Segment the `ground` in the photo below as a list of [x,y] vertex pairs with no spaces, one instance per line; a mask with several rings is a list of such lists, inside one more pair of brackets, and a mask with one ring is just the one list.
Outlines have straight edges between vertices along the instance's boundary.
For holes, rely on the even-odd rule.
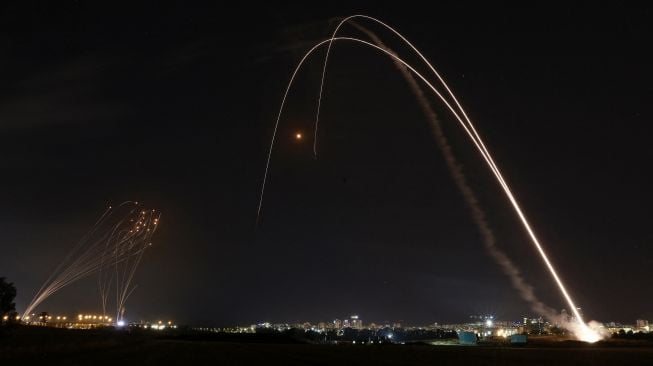
[[524,347],[492,346],[371,345],[318,345],[298,343],[288,339],[254,338],[204,337],[106,331],[31,330],[21,329],[0,335],[0,365],[42,364],[53,365],[178,365],[201,364],[234,365],[469,365],[653,365],[653,345],[633,342],[608,342],[590,346],[577,343],[560,343],[552,344],[534,342]]

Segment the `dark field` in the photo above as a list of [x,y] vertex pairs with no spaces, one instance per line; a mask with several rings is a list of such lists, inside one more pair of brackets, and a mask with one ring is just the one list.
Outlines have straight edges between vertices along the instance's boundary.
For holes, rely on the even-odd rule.
[[317,345],[298,343],[288,338],[279,337],[235,336],[202,336],[195,334],[130,333],[111,331],[83,331],[48,329],[30,329],[24,328],[11,331],[0,336],[0,365],[21,365],[25,364],[62,365],[183,365],[206,364],[229,365],[451,365],[653,365],[653,347],[649,344],[630,341],[606,342],[596,345],[588,345],[566,342],[534,342],[527,347],[484,346],[376,345]]

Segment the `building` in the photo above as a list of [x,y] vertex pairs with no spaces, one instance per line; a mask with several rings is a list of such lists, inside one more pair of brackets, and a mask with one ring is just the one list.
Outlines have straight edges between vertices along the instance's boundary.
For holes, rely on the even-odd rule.
[[360,319],[358,315],[352,315],[350,318],[350,324],[351,328],[356,329],[361,329],[363,328],[363,324],[361,319]]
[[638,331],[642,331],[649,332],[650,330],[649,321],[647,320],[641,319],[637,319],[636,322],[636,328]]
[[335,319],[333,322],[334,329],[338,330],[342,328],[342,321],[338,319]]

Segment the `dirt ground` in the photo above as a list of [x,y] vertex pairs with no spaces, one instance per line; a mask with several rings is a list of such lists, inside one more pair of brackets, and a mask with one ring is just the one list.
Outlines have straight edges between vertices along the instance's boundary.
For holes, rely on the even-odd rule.
[[253,339],[242,341],[231,339],[212,339],[154,336],[150,334],[131,334],[123,332],[55,331],[22,331],[0,336],[0,365],[42,364],[53,365],[197,365],[207,364],[222,365],[487,365],[653,365],[653,345],[649,344],[621,342],[609,342],[597,345],[571,344],[548,344],[539,342],[521,347],[498,346],[440,346],[418,345],[317,345],[288,342],[272,342]]

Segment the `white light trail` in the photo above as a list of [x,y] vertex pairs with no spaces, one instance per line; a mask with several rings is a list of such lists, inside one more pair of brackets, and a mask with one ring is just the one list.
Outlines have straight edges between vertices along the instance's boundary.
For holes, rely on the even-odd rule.
[[[469,184],[468,180],[454,154],[437,115],[433,108],[427,95],[414,75],[402,64],[396,61],[395,65],[408,84],[421,107],[426,119],[430,124],[436,142],[442,153],[453,180],[460,191],[470,211],[472,218],[480,233],[485,247],[488,253],[509,278],[513,286],[536,314],[543,316],[557,323],[562,323],[554,310],[540,301],[534,293],[534,288],[525,281],[518,268],[506,254],[497,247],[495,235],[487,220],[485,212],[481,206],[475,192]],[[367,28],[355,22],[349,23],[370,38],[377,46],[381,47],[394,54],[397,54],[391,49],[373,32]]]
[[[402,64],[426,84],[442,102],[457,120],[479,152],[498,182],[515,211],[533,244],[537,250],[576,318],[579,326],[575,333],[578,338],[589,342],[594,342],[600,339],[599,335],[585,324],[572,299],[550,261],[521,208],[476,129],[453,93],[444,80],[426,58],[404,37],[394,29],[382,22],[372,17],[361,15],[356,15],[344,19],[338,26],[330,39],[320,42],[311,48],[302,58],[295,69],[286,88],[275,124],[268,155],[257,213],[257,221],[260,215],[270,162],[279,123],[287,97],[296,76],[301,67],[308,57],[318,48],[328,42],[328,47],[324,65],[316,118],[316,124],[314,146],[314,152],[316,156],[317,128],[319,120],[319,109],[321,105],[321,97],[328,58],[331,46],[334,41],[353,41],[376,49]],[[453,100],[453,104],[430,82],[412,66],[399,57],[388,51],[367,41],[351,37],[336,37],[336,33],[345,22],[357,17],[373,20],[389,29],[398,36],[413,49],[431,70],[445,89],[448,95]]]
[[[319,118],[323,89],[330,50],[337,33],[344,24],[352,19],[359,18],[370,20],[389,30],[397,36],[416,53],[423,62],[433,73],[444,88],[463,117],[464,122],[460,117],[444,99],[440,93],[434,90],[440,99],[445,103],[468,134],[481,154],[503,189],[529,236],[566,301],[570,307],[580,327],[580,333],[579,338],[592,342],[599,340],[600,336],[586,325],[576,306],[550,261],[521,208],[483,141],[464,109],[448,85],[434,67],[418,49],[400,33],[392,27],[378,19],[365,15],[357,14],[344,18],[335,28],[328,46],[324,62],[317,108],[314,137],[314,156],[317,156],[317,138]],[[426,82],[424,78],[418,74],[421,79]],[[416,72],[411,66],[411,71]],[[404,64],[403,60],[397,60]]]

